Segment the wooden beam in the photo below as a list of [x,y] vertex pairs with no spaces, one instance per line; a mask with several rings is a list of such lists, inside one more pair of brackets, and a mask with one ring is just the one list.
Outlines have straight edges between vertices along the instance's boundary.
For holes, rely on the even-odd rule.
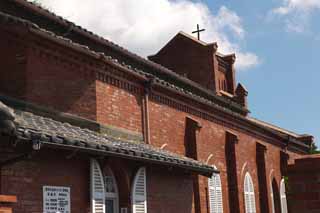
[[17,197],[12,195],[0,195],[0,203],[16,203],[17,201]]
[[0,213],[12,213],[12,208],[6,207],[0,207]]

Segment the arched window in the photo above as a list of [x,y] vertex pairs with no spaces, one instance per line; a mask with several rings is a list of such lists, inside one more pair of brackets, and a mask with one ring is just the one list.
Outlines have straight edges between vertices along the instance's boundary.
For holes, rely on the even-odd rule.
[[256,213],[255,197],[254,188],[253,184],[252,179],[249,173],[247,172],[245,176],[244,185],[244,195],[245,205],[246,213]]
[[280,190],[281,206],[281,211],[282,213],[286,213],[288,212],[287,209],[287,201],[286,197],[285,184],[284,179],[282,179],[280,185]]
[[104,178],[105,188],[105,199],[106,213],[118,213],[119,211],[119,203],[118,190],[116,180],[110,168],[107,168],[105,174]]
[[132,191],[132,203],[133,213],[147,213],[147,203],[146,184],[146,169],[147,168],[143,167],[138,170],[134,179]]
[[[210,206],[210,213],[223,213],[223,203],[222,192],[221,179],[219,174],[214,173],[211,178],[208,179],[209,198]],[[214,167],[216,168],[215,165]]]

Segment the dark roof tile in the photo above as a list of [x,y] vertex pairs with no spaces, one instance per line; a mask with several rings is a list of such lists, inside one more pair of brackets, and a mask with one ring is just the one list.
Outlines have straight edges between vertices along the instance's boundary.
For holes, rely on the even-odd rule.
[[63,145],[70,146],[84,147],[88,149],[94,149],[106,152],[111,152],[115,155],[127,155],[138,160],[149,159],[155,162],[164,163],[202,173],[211,174],[209,173],[217,172],[214,168],[209,166],[204,163],[176,154],[152,146],[147,144],[134,142],[135,141],[125,141],[112,138],[107,135],[98,133],[90,130],[81,128],[65,123],[60,122],[47,117],[39,116],[29,112],[15,110],[15,122],[17,129],[17,135],[25,139],[39,141],[45,144]]

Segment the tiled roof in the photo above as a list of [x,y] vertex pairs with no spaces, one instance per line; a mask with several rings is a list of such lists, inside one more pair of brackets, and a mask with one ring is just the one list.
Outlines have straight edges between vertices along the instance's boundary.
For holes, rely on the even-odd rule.
[[15,134],[21,139],[34,142],[34,141],[39,142],[44,145],[49,145],[54,146],[57,148],[64,148],[80,149],[84,151],[93,151],[101,154],[102,155],[108,155],[131,159],[139,161],[147,161],[151,163],[177,167],[208,175],[218,171],[216,169],[201,162],[164,150],[155,147],[150,145],[139,142],[119,140],[104,134],[102,134],[86,129],[74,126],[67,123],[60,122],[47,117],[39,116],[32,113],[18,110],[15,110],[15,120],[16,130]]

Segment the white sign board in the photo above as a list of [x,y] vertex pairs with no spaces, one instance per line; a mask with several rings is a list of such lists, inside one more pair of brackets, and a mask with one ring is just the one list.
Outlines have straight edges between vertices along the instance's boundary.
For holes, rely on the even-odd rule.
[[43,186],[43,212],[46,213],[70,213],[70,187],[66,187],[48,186]]

